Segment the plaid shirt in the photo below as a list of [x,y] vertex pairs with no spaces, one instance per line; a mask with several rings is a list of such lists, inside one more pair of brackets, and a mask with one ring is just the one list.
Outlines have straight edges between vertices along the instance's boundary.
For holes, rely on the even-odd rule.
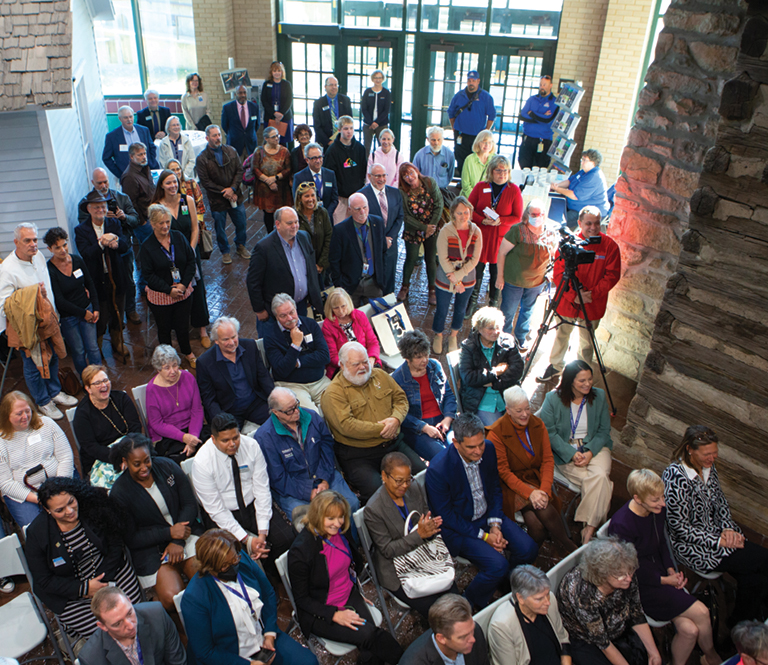
[[[482,517],[487,511],[488,507],[479,467],[482,459],[475,462],[468,462],[460,455],[461,461],[464,466],[470,486],[473,502],[473,521]],[[497,518],[489,518],[487,523],[491,526],[501,524],[501,520]],[[483,539],[484,533],[480,528],[478,537]]]
[[135,640],[128,646],[123,645],[120,641],[115,640],[118,645],[124,653],[126,657],[131,665],[140,665],[138,654],[137,644],[138,634]]

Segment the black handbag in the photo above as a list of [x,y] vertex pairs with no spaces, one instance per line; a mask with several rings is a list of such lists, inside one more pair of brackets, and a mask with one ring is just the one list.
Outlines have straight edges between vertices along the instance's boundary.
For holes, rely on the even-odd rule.
[[209,125],[213,124],[209,116],[206,113],[196,124],[196,128],[200,131],[204,131]]

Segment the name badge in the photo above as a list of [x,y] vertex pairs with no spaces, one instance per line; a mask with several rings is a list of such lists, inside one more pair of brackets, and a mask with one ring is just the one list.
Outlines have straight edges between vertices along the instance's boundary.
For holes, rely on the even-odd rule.
[[322,109],[322,111],[327,111],[329,110],[329,106],[324,106]]
[[126,144],[121,144],[119,147],[120,152],[128,152],[129,148],[130,147]]
[[363,273],[367,273],[369,269],[369,265],[367,262],[363,262]]
[[246,470],[250,467],[246,464],[242,465],[241,464],[238,468],[241,470]]
[[181,208],[181,210],[183,214],[187,214],[188,212],[188,206],[186,205],[182,205]]
[[42,442],[42,438],[40,434],[34,434],[27,437],[27,444],[29,445],[33,445]]
[[145,119],[149,121],[150,119],[151,121],[151,114],[147,114],[146,118]]
[[284,455],[285,459],[288,459],[293,457],[293,452],[290,450],[285,450],[281,452]]
[[489,187],[490,188],[485,188],[483,189],[483,193],[491,193],[492,191],[493,190]]
[[199,102],[203,102],[203,96],[199,96],[198,99]]
[[324,186],[328,187],[332,187],[333,185],[334,184],[330,182],[326,182],[325,181]]
[[369,92],[369,97],[375,97],[376,95],[375,93],[371,92],[370,94]]
[[458,136],[456,139],[456,144],[459,145],[462,143],[462,136]]
[[313,336],[310,332],[310,334],[305,334],[304,337],[304,341],[307,343],[311,343],[313,340]]
[[258,121],[258,116],[251,116],[251,120],[254,121]]
[[274,85],[272,83],[268,83],[267,82],[266,87],[270,88]]
[[77,269],[73,272],[73,276],[76,278],[80,278],[83,277],[83,273],[81,269]]
[[65,564],[66,562],[64,558],[62,557],[57,557],[52,560],[54,567],[57,567]]
[[173,280],[175,284],[180,282],[180,272],[177,267],[173,267],[171,270],[171,275]]

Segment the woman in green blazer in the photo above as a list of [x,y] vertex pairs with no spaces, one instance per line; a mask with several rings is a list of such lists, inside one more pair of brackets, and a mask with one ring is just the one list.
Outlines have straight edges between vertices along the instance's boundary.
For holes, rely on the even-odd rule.
[[547,395],[538,415],[545,424],[549,434],[552,450],[558,470],[572,483],[580,487],[582,498],[574,517],[575,521],[583,523],[582,543],[588,542],[606,518],[610,506],[613,484],[610,480],[612,444],[610,414],[604,390],[593,387],[593,373],[589,364],[582,360],[576,360],[565,366],[559,386]]

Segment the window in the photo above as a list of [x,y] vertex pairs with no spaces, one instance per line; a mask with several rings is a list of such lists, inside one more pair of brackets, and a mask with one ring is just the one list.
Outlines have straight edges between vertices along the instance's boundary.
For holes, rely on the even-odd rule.
[[113,0],[115,18],[111,21],[94,20],[94,32],[96,37],[97,49],[102,81],[102,87],[104,95],[133,95],[143,93],[143,88],[140,73],[131,0]]
[[343,25],[347,27],[369,28],[385,28],[401,30],[402,26],[403,0],[342,0]]

